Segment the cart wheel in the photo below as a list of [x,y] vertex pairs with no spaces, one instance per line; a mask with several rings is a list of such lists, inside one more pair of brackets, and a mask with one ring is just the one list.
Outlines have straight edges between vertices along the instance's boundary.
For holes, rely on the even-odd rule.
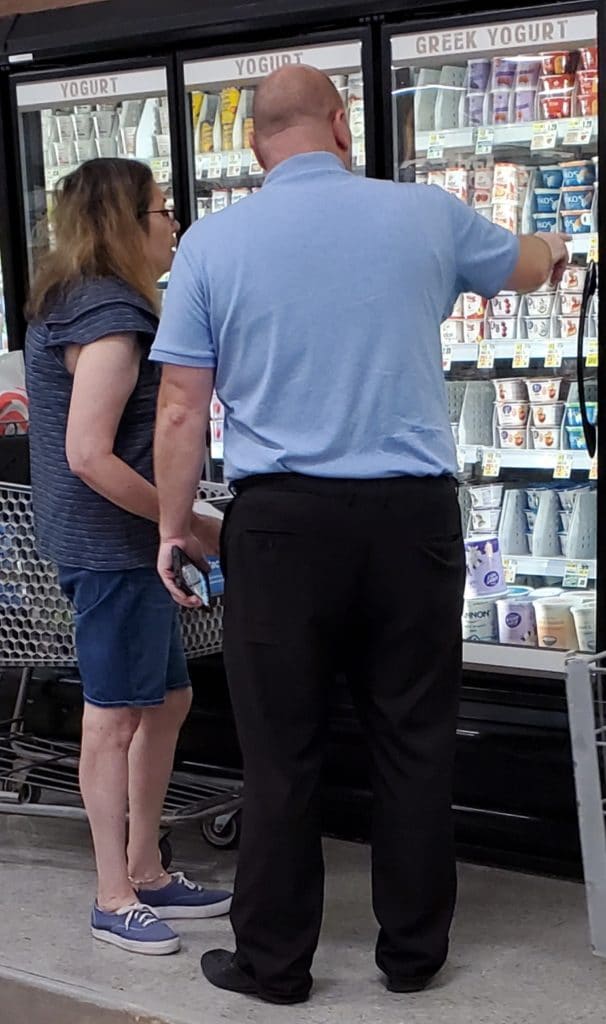
[[203,820],[200,825],[202,834],[207,843],[215,848],[230,849],[238,848],[241,829],[241,812],[237,811],[229,817],[224,815],[211,819]]
[[159,847],[162,867],[167,872],[172,862],[173,854],[171,842],[168,833],[167,835],[162,836],[159,843]]

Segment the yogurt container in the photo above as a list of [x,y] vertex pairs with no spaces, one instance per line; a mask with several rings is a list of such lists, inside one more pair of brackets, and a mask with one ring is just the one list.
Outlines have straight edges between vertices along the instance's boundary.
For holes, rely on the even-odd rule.
[[491,63],[489,59],[483,58],[475,58],[467,60],[467,90],[484,92],[488,87],[491,69]]
[[587,599],[579,598],[572,601],[571,612],[575,627],[579,650],[590,653],[594,653],[596,649],[596,599],[588,594]]
[[542,428],[532,427],[531,432],[534,449],[544,450],[559,449],[560,433],[558,427],[550,427]]
[[557,215],[552,213],[536,213],[532,215],[535,225],[535,231],[550,232],[555,232],[557,229]]
[[579,327],[579,317],[558,316],[558,320],[560,331],[560,337],[564,339],[577,338]]
[[504,593],[506,589],[502,559],[499,540],[495,535],[479,538],[469,538],[465,540],[466,574],[466,586],[465,591],[466,597],[479,597]]
[[588,160],[584,161],[573,161],[560,164],[563,175],[563,184],[565,187],[574,186],[585,186],[593,184],[595,180],[595,166],[591,161]]
[[500,428],[498,432],[500,447],[506,449],[517,449],[521,450],[527,448],[527,436],[525,428]]
[[527,391],[525,379],[519,378],[509,378],[507,379],[495,379],[493,382],[496,392],[497,401],[506,402],[525,401],[527,398]]
[[552,377],[554,378],[540,379],[534,378],[527,381],[528,395],[531,402],[538,402],[542,403],[558,401],[560,393],[562,378]]
[[534,89],[516,89],[514,96],[514,123],[526,123],[534,120],[534,116],[536,101],[536,93]]
[[533,316],[529,317],[524,317],[524,321],[526,329],[526,333],[529,340],[546,340],[550,338],[551,334],[551,320],[547,317],[540,317]]
[[582,300],[582,293],[576,292],[563,292],[560,299],[561,307],[561,311],[564,316],[569,317],[574,316],[578,317],[580,315]]
[[496,340],[509,340],[515,338],[517,334],[517,321],[515,317],[508,317],[488,318],[488,325],[491,339]]
[[535,595],[534,604],[537,628],[538,646],[544,648],[562,650],[575,650],[577,646],[577,639],[574,621],[571,610],[570,599],[565,597],[541,597],[537,599]]
[[568,443],[571,450],[585,451],[587,448],[583,427],[570,427],[566,426],[566,431],[568,439]]
[[554,297],[554,292],[535,292],[526,295],[526,308],[529,316],[536,317],[543,317],[547,316],[551,313]]
[[587,271],[586,267],[570,264],[564,271],[560,285],[561,292],[577,292],[582,293],[584,286]]
[[471,486],[469,490],[472,508],[499,508],[501,504],[503,489],[503,484],[483,484],[485,485]]
[[541,61],[538,57],[537,59],[530,58],[526,59],[521,59],[516,62],[516,68],[515,85],[516,89],[535,89],[538,83],[541,70]]
[[551,427],[559,427],[563,419],[565,406],[562,402],[549,402],[542,404],[532,404],[531,409],[533,426],[540,428]]
[[563,172],[560,166],[547,166],[539,168],[539,177],[543,188],[552,189],[558,189],[562,186],[563,180]]
[[514,83],[516,71],[516,61],[508,58],[494,57],[492,64],[492,85],[493,89],[511,89]]
[[536,188],[534,194],[537,214],[553,214],[557,213],[558,206],[561,194],[559,189],[550,189]]
[[464,602],[462,621],[462,633],[464,641],[496,643],[498,639],[496,612],[494,598],[486,597],[466,598]]
[[594,193],[592,184],[588,186],[570,186],[562,188],[562,206],[564,211],[569,211],[590,210],[592,205]]
[[512,594],[509,590],[507,596],[496,601],[499,642],[505,644],[533,647],[537,647],[537,630],[535,613],[530,590],[526,595]]
[[561,216],[563,224],[564,233],[575,234],[589,233],[592,229],[592,218],[591,211],[585,210],[581,211],[569,212],[564,211]]
[[521,297],[518,293],[502,292],[492,298],[490,305],[493,318],[510,317],[515,317],[518,311]]
[[528,420],[530,406],[528,402],[515,402],[495,403],[497,415],[497,421],[500,426],[512,427],[525,426]]
[[500,516],[500,508],[489,508],[485,509],[472,509],[470,516],[473,531],[477,533],[489,533],[493,534],[497,530]]

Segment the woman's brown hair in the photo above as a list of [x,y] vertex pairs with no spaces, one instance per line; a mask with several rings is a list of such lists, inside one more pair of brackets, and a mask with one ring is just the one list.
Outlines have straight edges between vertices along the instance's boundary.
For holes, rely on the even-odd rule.
[[56,188],[54,206],[49,219],[54,245],[44,253],[35,274],[26,311],[29,320],[39,318],[57,296],[64,294],[76,283],[94,278],[113,277],[123,280],[148,301],[152,308],[159,306],[155,276],[144,251],[144,215],[149,207],[154,181],[150,168],[135,160],[116,158],[101,158],[87,161],[63,179]]

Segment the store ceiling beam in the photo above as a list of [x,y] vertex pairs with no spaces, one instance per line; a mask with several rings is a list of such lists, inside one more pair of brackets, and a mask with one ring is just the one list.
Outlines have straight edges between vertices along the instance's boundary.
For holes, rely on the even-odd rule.
[[[426,17],[438,12],[449,4],[451,0],[433,0],[428,4],[422,0],[290,0],[175,0],[170,5],[163,0],[101,0],[101,2],[78,4],[67,9],[55,9],[20,15],[14,18],[5,47],[8,56],[31,54],[36,61],[77,52],[83,56],[95,53],[102,57],[104,50],[122,48],[126,51],[177,43],[185,48],[198,46],[209,40],[209,36],[220,37],[229,32],[250,33],[283,35],[302,29],[308,23],[318,27],[319,16],[325,25],[371,19],[379,15],[405,17],[407,10]],[[464,0],[458,7],[473,7]]]

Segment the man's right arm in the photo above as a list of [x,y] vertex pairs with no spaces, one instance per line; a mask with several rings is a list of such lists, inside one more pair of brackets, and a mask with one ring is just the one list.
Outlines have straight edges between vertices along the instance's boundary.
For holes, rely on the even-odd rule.
[[533,235],[520,236],[519,258],[513,272],[505,283],[505,289],[524,293],[531,292],[539,288],[549,279],[554,286],[559,283],[568,262],[568,252],[565,243],[571,236],[558,233],[540,232]]

